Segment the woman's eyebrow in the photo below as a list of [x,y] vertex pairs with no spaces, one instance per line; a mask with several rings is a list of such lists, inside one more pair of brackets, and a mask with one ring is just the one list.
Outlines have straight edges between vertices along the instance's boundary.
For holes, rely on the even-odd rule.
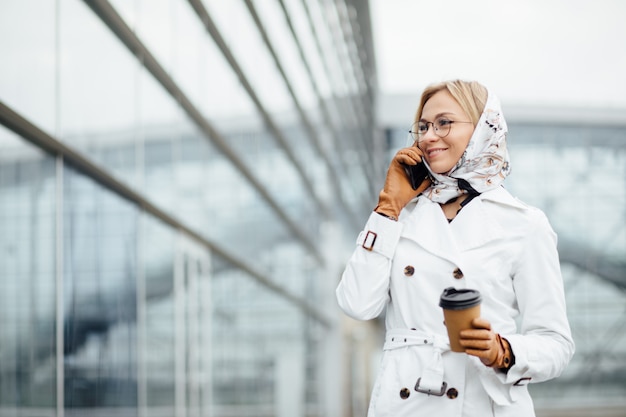
[[[435,120],[441,117],[448,115],[455,115],[455,113],[451,112],[442,112],[437,114],[436,114],[434,118]],[[425,118],[420,118],[419,122],[420,121],[429,121],[425,119],[423,119]]]

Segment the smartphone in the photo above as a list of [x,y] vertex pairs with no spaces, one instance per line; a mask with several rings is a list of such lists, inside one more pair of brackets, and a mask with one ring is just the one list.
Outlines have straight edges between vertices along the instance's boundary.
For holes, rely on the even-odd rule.
[[421,184],[428,175],[429,173],[427,168],[423,162],[421,162],[416,165],[404,165],[405,171],[409,179],[409,181],[413,189],[416,190]]

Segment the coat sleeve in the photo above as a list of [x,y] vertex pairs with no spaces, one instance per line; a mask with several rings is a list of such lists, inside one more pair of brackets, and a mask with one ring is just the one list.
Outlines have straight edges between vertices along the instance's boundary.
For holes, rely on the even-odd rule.
[[400,238],[402,223],[388,219],[376,213],[372,213],[364,229],[359,235],[356,248],[348,262],[336,291],[336,295],[339,306],[348,316],[360,320],[368,320],[377,317],[384,309],[389,300],[389,285],[391,262]]
[[572,358],[575,348],[566,313],[564,290],[556,244],[556,236],[544,214],[536,209],[532,209],[529,231],[522,246],[521,254],[514,268],[513,283],[521,316],[519,334],[503,335],[510,343],[515,357],[515,364],[506,375],[501,374],[506,383],[515,383],[521,380],[528,382],[541,382],[559,376]]

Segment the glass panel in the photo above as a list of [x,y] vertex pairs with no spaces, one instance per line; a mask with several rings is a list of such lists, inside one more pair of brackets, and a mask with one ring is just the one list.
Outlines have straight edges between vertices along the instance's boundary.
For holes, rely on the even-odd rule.
[[138,62],[85,3],[68,0],[60,0],[60,93],[60,139],[82,152],[128,184],[136,185],[138,180],[137,161],[137,132],[135,128],[137,118],[136,99]]
[[226,119],[232,122],[234,118],[238,117],[237,123],[253,123],[257,113],[251,100],[241,85],[235,74],[227,63],[196,14],[192,9],[188,2],[177,2],[174,12],[170,17],[171,23],[174,27],[173,41],[176,52],[175,59],[172,68],[172,76],[191,100],[206,116],[211,121]]
[[55,2],[34,0],[3,0],[0,15],[0,56],[2,60],[0,67],[0,100],[35,123],[41,128],[51,133],[55,133],[55,109],[56,105],[55,94],[55,80],[57,65],[55,41]]
[[319,269],[318,265],[314,262],[309,254],[294,241],[285,239],[279,242],[275,242],[270,249],[260,255],[259,259],[267,269],[272,270],[272,280],[290,293],[300,296],[312,305],[317,305],[319,288],[311,287],[313,277]]
[[144,134],[143,158],[144,162],[143,177],[143,188],[147,198],[161,208],[171,213],[175,210],[177,199],[177,192],[175,171],[180,148],[180,142],[182,133],[181,126],[182,115],[179,108],[175,107],[174,103],[163,100],[164,107],[159,111],[169,110],[168,119],[172,122],[151,126],[145,126],[143,130]]
[[[338,61],[337,55],[337,50],[334,42],[332,33],[334,29],[331,24],[327,15],[322,8],[323,6],[316,1],[310,0],[305,0],[308,9],[315,29],[315,36],[319,39],[320,45],[323,51],[329,52],[323,55],[329,72],[328,75],[330,79],[334,94],[341,97],[346,96],[349,92],[349,87],[345,81],[343,69]],[[330,5],[327,7],[334,7],[334,5]]]
[[[308,205],[307,210],[316,210],[316,205],[312,200],[312,196],[307,192],[300,175],[280,147],[274,144],[273,139],[266,131],[256,131],[229,135],[230,144],[236,149],[238,155],[251,170],[256,179],[269,191],[280,207],[288,213],[292,219],[299,219],[303,214],[303,206]],[[303,146],[302,155],[307,155],[307,147]],[[316,162],[312,161],[311,165],[315,166]]]
[[301,106],[306,109],[312,107],[316,104],[316,99],[308,73],[300,57],[300,54],[292,34],[288,26],[284,13],[277,0],[255,0],[254,5],[255,9],[269,38],[273,49],[277,54],[282,67],[286,73],[290,83]]
[[251,16],[243,2],[239,0],[226,2],[219,0],[205,0],[204,2],[219,31],[263,104],[272,113],[285,113],[294,107],[285,85],[263,41]]
[[214,322],[213,327],[213,385],[216,414],[246,416],[303,415],[305,376],[304,344],[306,328],[301,314],[292,305],[260,285],[249,277],[221,263],[213,281]]
[[56,410],[56,308],[55,217],[56,187],[55,160],[0,126],[0,359],[0,415],[53,415]]
[[[131,29],[136,32],[137,28],[138,6],[138,0],[109,0],[109,1],[115,10],[122,18]],[[155,6],[158,2],[155,0],[154,2]]]
[[[256,117],[254,107],[232,70],[187,2],[172,2],[168,0],[138,0],[138,12],[137,35],[195,105],[210,120],[215,123],[223,119],[231,121],[236,117],[240,123]],[[133,13],[127,12],[123,14],[130,17]]]
[[[203,193],[202,198],[207,207],[206,216],[206,236],[211,240],[217,242],[227,250],[244,258],[256,259],[261,252],[269,249],[274,242],[287,238],[290,234],[283,223],[272,209],[248,183],[242,175],[227,161],[218,155],[212,155],[207,161],[205,169],[206,174],[203,180],[206,188],[212,190],[211,194]],[[268,164],[262,160],[263,164]]]
[[343,80],[346,84],[348,95],[354,95],[358,94],[358,87],[357,78],[359,74],[354,71],[353,65],[346,41],[345,32],[348,30],[344,27],[345,21],[339,14],[345,10],[342,6],[341,2],[337,2],[331,6],[320,7],[322,14],[322,19],[327,23],[329,39],[332,42],[334,55],[337,67],[342,69]]
[[286,0],[284,3],[286,7],[300,43],[307,58],[307,61],[316,81],[317,88],[321,96],[327,99],[333,94],[323,64],[322,58],[319,53],[315,39],[311,31],[311,26],[309,22],[301,0]]
[[137,397],[136,320],[137,316],[136,291],[137,262],[136,258],[137,222],[137,208],[87,178],[67,167],[65,171],[64,190],[64,311],[65,315],[64,346],[65,398],[66,415],[89,415],[95,408],[114,407],[117,415],[136,415]]
[[209,201],[213,199],[214,185],[213,181],[208,181],[209,169],[208,160],[214,155],[218,153],[205,137],[192,126],[190,126],[183,136],[180,143],[179,162],[176,169],[176,182],[179,192],[177,207],[177,213],[184,222],[196,230],[200,231],[208,237],[218,225],[214,223],[209,210]]

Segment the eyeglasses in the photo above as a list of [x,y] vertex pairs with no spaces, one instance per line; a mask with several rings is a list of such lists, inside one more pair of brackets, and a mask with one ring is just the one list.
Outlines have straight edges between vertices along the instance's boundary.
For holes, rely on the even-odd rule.
[[433,125],[433,130],[436,135],[441,138],[445,138],[449,133],[451,129],[453,123],[473,123],[469,121],[455,121],[441,118],[436,120],[433,122],[424,122],[422,121],[414,123],[409,131],[410,134],[413,140],[419,142],[429,130],[429,125]]

